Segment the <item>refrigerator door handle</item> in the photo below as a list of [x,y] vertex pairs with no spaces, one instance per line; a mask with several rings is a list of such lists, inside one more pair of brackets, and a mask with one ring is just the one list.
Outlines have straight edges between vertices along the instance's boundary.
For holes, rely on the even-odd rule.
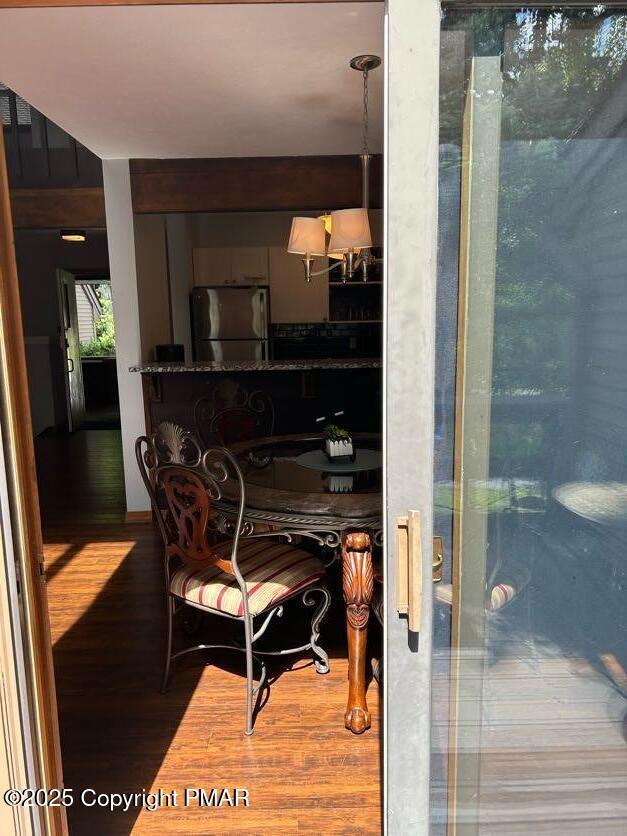
[[[260,297],[261,320],[263,327],[263,331],[262,338],[267,340],[268,334],[268,324],[267,319],[266,300],[266,296],[267,292],[265,289],[260,292]],[[263,359],[267,359],[265,355]]]

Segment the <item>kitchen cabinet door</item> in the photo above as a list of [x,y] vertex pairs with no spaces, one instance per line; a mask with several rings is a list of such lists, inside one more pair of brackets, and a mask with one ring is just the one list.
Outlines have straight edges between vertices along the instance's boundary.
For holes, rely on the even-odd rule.
[[231,279],[233,283],[240,284],[249,284],[253,283],[268,284],[268,247],[242,247],[231,249]]
[[[286,252],[285,247],[270,247],[269,252],[270,292],[271,296],[271,321],[279,323],[298,323],[327,321],[329,317],[329,303],[328,274],[313,277],[310,283],[305,281],[303,265],[300,257]],[[328,264],[328,258],[319,258],[314,261],[313,271],[325,268]]]
[[232,248],[202,247],[193,249],[193,268],[194,286],[230,284],[232,280]]
[[268,284],[268,247],[224,247],[205,247],[193,249],[194,286],[233,284]]

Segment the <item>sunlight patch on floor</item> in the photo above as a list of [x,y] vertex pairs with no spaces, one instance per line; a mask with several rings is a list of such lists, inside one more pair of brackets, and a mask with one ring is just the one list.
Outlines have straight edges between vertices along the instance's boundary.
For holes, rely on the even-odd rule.
[[72,548],[74,548],[74,544],[65,542],[63,543],[55,543],[45,542],[44,548],[46,567],[52,566],[61,557]]
[[[44,549],[46,580],[53,647],[65,636],[88,611],[136,546],[136,540],[128,541],[103,541],[93,542],[87,541],[80,544],[45,544]],[[63,630],[57,630],[56,625],[63,623]],[[63,614],[63,619],[57,617],[61,610]]]

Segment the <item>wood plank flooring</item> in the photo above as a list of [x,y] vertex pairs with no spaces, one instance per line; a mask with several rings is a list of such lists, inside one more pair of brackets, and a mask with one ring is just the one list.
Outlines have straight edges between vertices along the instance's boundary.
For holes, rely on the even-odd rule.
[[[190,787],[246,787],[249,791],[250,807],[233,809],[164,808],[154,811],[133,808],[127,813],[77,805],[69,809],[70,834],[105,836],[109,834],[326,833],[377,834],[381,832],[380,757],[378,688],[371,682],[368,695],[373,714],[373,729],[359,738],[343,730],[347,667],[340,606],[335,610],[323,638],[332,645],[331,674],[319,677],[306,657],[294,663],[292,671],[283,662],[272,669],[275,677],[251,738],[243,736],[244,683],[240,659],[229,657],[191,655],[176,670],[168,694],[159,693],[165,623],[162,593],[162,548],[151,525],[122,525],[124,509],[119,433],[99,430],[37,440],[50,613],[52,626],[65,782],[78,793],[88,786],[100,792],[180,791]],[[287,623],[286,631],[302,629],[298,620]]]
[[44,528],[67,524],[72,526],[123,522],[126,508],[120,434],[119,430],[103,430],[81,430],[72,435],[47,433],[36,438],[36,452],[41,515]]

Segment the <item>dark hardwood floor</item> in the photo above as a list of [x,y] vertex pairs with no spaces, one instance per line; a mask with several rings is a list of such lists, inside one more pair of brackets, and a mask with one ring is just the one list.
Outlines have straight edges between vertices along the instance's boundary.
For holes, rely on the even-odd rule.
[[80,524],[123,523],[126,509],[120,431],[112,429],[82,430],[71,435],[46,433],[36,439],[37,471],[43,529],[57,526]]
[[[243,736],[244,684],[240,658],[191,655],[176,669],[168,695],[159,694],[164,632],[162,546],[152,525],[124,525],[124,497],[119,431],[93,429],[70,436],[47,436],[37,439],[38,468],[65,781],[78,794],[86,786],[101,792],[179,791],[179,805],[184,788],[241,787],[249,789],[250,807],[234,809],[162,808],[153,812],[136,807],[126,812],[76,805],[69,809],[70,833],[103,836],[107,834],[337,833],[380,834],[379,689],[371,682],[368,695],[373,714],[373,729],[359,738],[343,730],[347,669],[340,595],[323,636],[332,653],[331,674],[319,677],[305,656],[289,669],[285,660],[272,669],[273,681],[251,739]],[[287,634],[303,625],[287,618],[282,628]],[[221,630],[222,620],[205,623],[203,631]]]

